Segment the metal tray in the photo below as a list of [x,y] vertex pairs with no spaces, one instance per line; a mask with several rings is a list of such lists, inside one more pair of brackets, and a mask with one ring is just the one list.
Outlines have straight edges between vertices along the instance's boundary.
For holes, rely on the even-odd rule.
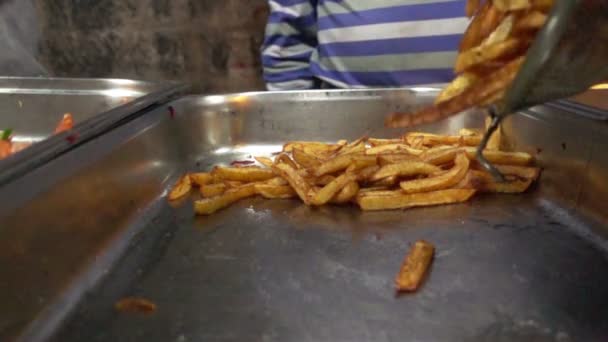
[[[544,107],[509,118],[503,130],[514,147],[534,153],[545,170],[537,189],[523,196],[491,195],[478,197],[468,204],[400,211],[363,213],[352,207],[306,208],[297,201],[246,200],[213,216],[195,218],[190,204],[172,209],[164,197],[168,188],[185,170],[207,170],[211,165],[277,151],[286,139],[334,140],[365,135],[395,137],[402,132],[382,127],[383,115],[406,103],[413,107],[432,100],[435,90],[420,88],[409,90],[339,90],[296,93],[261,93],[183,98],[155,109],[57,158],[0,190],[0,198],[19,193],[0,214],[0,340],[107,341],[444,341],[598,341],[608,337],[608,264],[606,238],[606,157],[607,123]],[[395,297],[391,283],[411,242],[424,238],[437,245],[437,255],[428,278],[417,294]],[[114,301],[126,296],[144,296],[158,304],[158,312],[148,316],[120,314],[113,310]],[[442,133],[482,124],[481,113],[470,112],[421,129]]]
[[[5,183],[22,174],[32,167],[38,166],[53,157],[86,140],[131,114],[184,89],[183,85],[173,82],[156,83],[121,79],[91,79],[45,78],[0,77],[0,129],[13,128],[13,141],[37,143],[27,149],[0,161],[0,184]],[[71,112],[76,126],[72,132],[56,135],[52,134],[63,113]]]

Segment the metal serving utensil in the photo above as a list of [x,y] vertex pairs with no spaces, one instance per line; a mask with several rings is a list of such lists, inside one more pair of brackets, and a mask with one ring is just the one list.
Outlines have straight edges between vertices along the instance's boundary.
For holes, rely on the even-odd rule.
[[477,158],[481,165],[499,180],[505,180],[502,175],[482,154],[490,137],[505,117],[520,110],[550,101],[568,97],[587,90],[591,86],[608,79],[608,0],[556,0],[552,10],[544,26],[538,34],[527,55],[526,60],[508,91],[503,101],[489,109],[492,120],[477,151]]

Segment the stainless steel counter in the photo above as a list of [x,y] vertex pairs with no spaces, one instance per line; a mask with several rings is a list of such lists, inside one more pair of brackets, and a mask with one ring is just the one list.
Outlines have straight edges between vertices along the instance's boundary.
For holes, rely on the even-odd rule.
[[[519,196],[485,195],[468,204],[364,214],[353,207],[307,208],[297,201],[250,199],[209,217],[194,218],[190,203],[174,209],[166,201],[165,194],[177,177],[187,171],[202,170],[251,155],[269,155],[290,139],[335,140],[362,136],[395,137],[403,132],[382,127],[385,113],[430,102],[436,91],[421,88],[410,91],[389,90],[319,91],[300,93],[259,93],[182,98],[152,110],[60,156],[0,189],[0,200],[19,193],[0,214],[0,339],[75,341],[274,341],[297,340],[326,341],[444,341],[598,341],[608,336],[608,266],[604,204],[607,198],[605,149],[608,131],[607,124],[543,106],[510,118],[503,129],[513,147],[533,153],[544,170],[540,183],[531,193]],[[418,293],[395,298],[391,282],[411,242],[424,237],[438,247],[430,276]],[[158,304],[158,312],[149,316],[116,314],[112,304],[124,296],[144,296]],[[420,130],[451,133],[462,127],[480,127],[482,114],[472,111]]]

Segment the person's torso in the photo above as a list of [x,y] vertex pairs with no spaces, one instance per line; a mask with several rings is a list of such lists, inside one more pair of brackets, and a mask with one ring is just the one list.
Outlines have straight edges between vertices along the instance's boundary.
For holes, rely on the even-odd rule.
[[449,82],[454,76],[452,70],[460,39],[469,21],[464,14],[466,0],[317,0],[317,25],[319,46],[313,55],[311,68],[316,76],[324,81],[339,87],[376,86],[403,86]]

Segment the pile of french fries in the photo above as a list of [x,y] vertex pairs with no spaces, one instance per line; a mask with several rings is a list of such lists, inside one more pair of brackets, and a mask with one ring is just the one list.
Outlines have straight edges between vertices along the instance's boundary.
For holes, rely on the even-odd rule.
[[539,169],[530,165],[534,159],[531,155],[523,152],[505,152],[499,150],[500,136],[494,136],[484,154],[507,178],[506,182],[498,183],[475,162],[476,146],[481,142],[481,132],[464,128],[455,136],[413,132],[396,139],[362,138],[352,142],[342,141],[331,143],[307,141],[294,141],[286,143],[280,153],[274,157],[256,157],[257,165],[249,166],[217,166],[209,172],[187,174],[180,179],[169,194],[169,200],[176,200],[189,194],[192,188],[198,187],[202,199],[195,201],[195,212],[200,215],[209,215],[242,199],[255,196],[271,199],[299,198],[304,204],[312,206],[357,204],[362,210],[387,210],[465,202],[478,192],[519,193],[526,191],[539,175]]
[[390,127],[407,127],[438,120],[474,107],[483,107],[497,103],[503,99],[507,90],[515,78],[536,35],[545,23],[555,0],[467,0],[466,13],[472,20],[461,41],[455,67],[455,71],[458,76],[441,92],[432,106],[424,108],[414,113],[395,113],[386,118],[386,125]]

